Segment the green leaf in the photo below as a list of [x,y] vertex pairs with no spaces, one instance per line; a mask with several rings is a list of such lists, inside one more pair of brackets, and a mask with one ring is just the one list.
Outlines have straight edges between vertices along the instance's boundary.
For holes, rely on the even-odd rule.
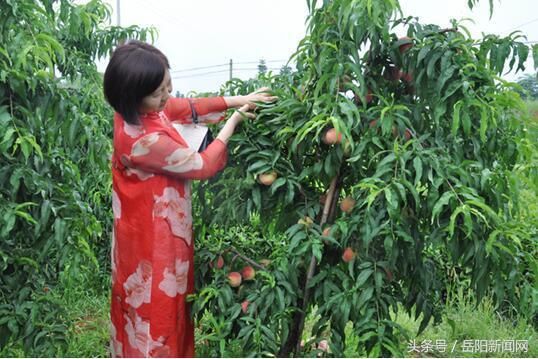
[[482,107],[481,111],[480,126],[480,137],[482,141],[482,142],[486,142],[486,134],[488,127],[488,117],[486,108]]
[[[266,161],[260,160],[252,164],[247,168],[247,172],[251,172],[254,173],[258,170],[265,166],[269,168],[270,168],[268,163]],[[264,172],[262,171],[258,171],[259,173]]]
[[385,198],[387,202],[389,211],[391,211],[392,212],[397,210],[398,208],[398,202],[396,196],[394,196],[392,190],[389,188],[391,187],[385,187],[384,190]]
[[449,234],[450,238],[452,238],[454,234],[455,226],[455,222],[457,217],[460,213],[464,213],[464,215],[466,211],[468,214],[468,207],[465,205],[463,205],[458,207],[454,210],[450,218],[449,229]]
[[278,177],[273,183],[270,188],[271,192],[271,195],[275,195],[274,194],[278,189],[278,188],[282,186],[286,183],[287,179],[282,177]]
[[370,300],[372,298],[374,290],[374,287],[369,287],[362,291],[356,304],[356,310],[360,310],[364,304]]
[[433,224],[436,217],[438,217],[444,206],[448,205],[449,201],[456,196],[455,195],[451,190],[446,192],[445,192],[435,204],[433,207],[431,223]]
[[420,64],[424,59],[430,52],[431,50],[431,46],[427,45],[420,49],[417,59],[417,67],[421,65]]
[[423,169],[422,164],[422,160],[418,156],[413,159],[413,166],[415,170],[415,176],[414,185],[417,186],[420,182],[422,177]]
[[253,202],[258,210],[261,209],[261,195],[260,188],[258,187],[254,187],[252,190],[252,198]]
[[390,154],[383,158],[383,160],[381,160],[377,166],[378,169],[383,167],[386,165],[395,161],[396,157],[394,153],[390,153]]
[[439,51],[440,52],[435,53],[428,62],[427,69],[426,73],[427,73],[428,78],[432,79],[435,75],[436,76],[435,70],[435,66],[437,62],[441,57],[443,53]]
[[461,100],[454,105],[453,119],[452,124],[452,136],[456,136],[458,130],[460,125],[460,112],[463,105],[463,101]]
[[366,269],[362,271],[361,272],[357,278],[355,285],[356,288],[360,288],[365,284],[368,279],[372,274],[374,272],[373,269]]
[[471,132],[471,125],[472,127],[471,119],[470,115],[468,111],[464,111],[462,117],[462,122],[465,135],[469,136]]

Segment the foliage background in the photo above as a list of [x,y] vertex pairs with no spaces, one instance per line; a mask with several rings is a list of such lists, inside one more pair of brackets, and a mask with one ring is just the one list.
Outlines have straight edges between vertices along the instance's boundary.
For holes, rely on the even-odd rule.
[[0,348],[21,342],[26,356],[55,356],[66,344],[67,321],[65,304],[60,299],[62,294],[91,274],[94,280],[83,282],[106,289],[108,266],[107,256],[110,230],[110,189],[109,158],[111,151],[111,111],[104,101],[101,82],[94,60],[108,54],[119,40],[129,37],[148,38],[153,32],[137,28],[107,28],[103,25],[110,15],[110,9],[99,1],[90,1],[83,5],[76,5],[69,1],[1,0],[0,5],[1,13],[0,34],[0,156]]

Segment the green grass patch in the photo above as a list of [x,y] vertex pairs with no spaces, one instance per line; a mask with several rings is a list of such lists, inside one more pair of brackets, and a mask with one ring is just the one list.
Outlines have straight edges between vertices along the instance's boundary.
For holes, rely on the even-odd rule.
[[60,295],[67,312],[67,318],[69,325],[67,336],[67,341],[68,345],[65,352],[59,354],[59,356],[66,357],[110,357],[109,344],[110,314],[110,294],[109,285],[99,286],[91,284],[99,282],[96,278],[87,278],[79,282],[64,277],[62,284],[64,290]]
[[[538,357],[538,334],[534,328],[522,319],[518,318],[509,319],[501,317],[495,309],[491,299],[486,298],[478,304],[471,294],[465,293],[461,287],[452,305],[447,306],[442,322],[437,326],[430,325],[424,332],[416,336],[421,318],[416,321],[401,309],[396,316],[396,321],[410,333],[412,340],[408,342],[405,351],[409,357]],[[516,344],[526,346],[526,350],[522,347],[516,349]]]

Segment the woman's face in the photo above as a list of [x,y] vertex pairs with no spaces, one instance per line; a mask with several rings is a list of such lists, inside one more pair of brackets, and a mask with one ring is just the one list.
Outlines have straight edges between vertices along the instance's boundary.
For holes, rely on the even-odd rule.
[[163,110],[172,90],[171,77],[168,69],[166,69],[164,78],[162,82],[158,88],[152,93],[142,99],[140,109],[140,113],[158,112]]

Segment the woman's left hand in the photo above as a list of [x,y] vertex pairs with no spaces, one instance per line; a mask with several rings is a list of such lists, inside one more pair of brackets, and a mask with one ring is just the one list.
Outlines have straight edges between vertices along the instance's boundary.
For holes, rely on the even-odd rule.
[[252,110],[256,108],[256,103],[270,103],[275,101],[279,98],[270,94],[271,89],[267,87],[263,87],[247,95],[239,96],[234,96],[224,97],[224,99],[228,108],[238,108],[245,105],[249,105],[250,109]]
[[269,93],[271,90],[267,87],[263,87],[245,96],[244,95],[245,103],[246,104],[250,105],[250,108],[253,109],[256,107],[256,102],[270,103],[275,101],[279,98],[276,96],[274,96]]

